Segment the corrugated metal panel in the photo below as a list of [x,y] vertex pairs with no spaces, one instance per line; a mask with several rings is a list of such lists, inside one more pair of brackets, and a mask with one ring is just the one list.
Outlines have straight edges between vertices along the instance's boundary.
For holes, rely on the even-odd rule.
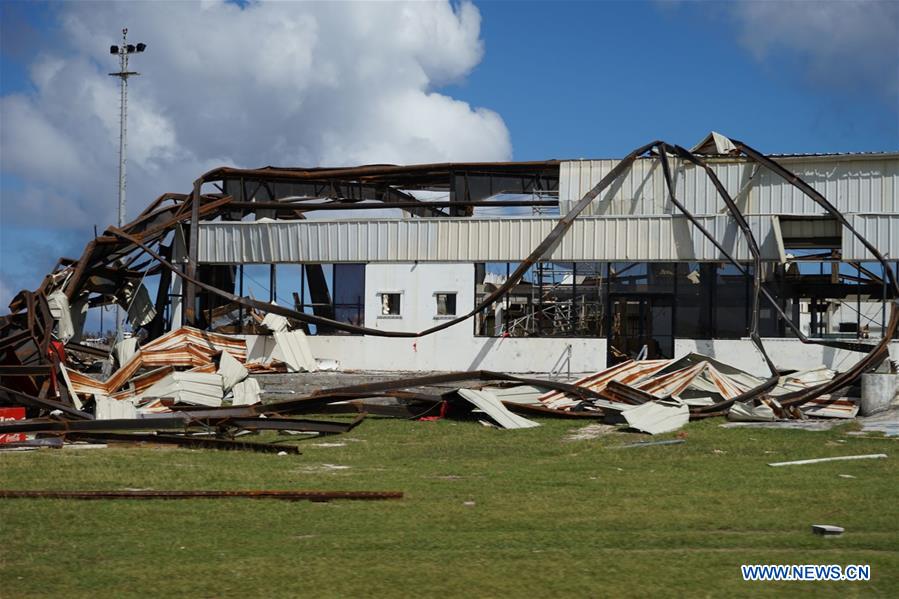
[[686,425],[689,419],[689,410],[686,404],[675,400],[668,400],[656,402],[650,402],[622,411],[621,414],[625,419],[630,427],[651,434],[659,434],[674,431]]
[[[302,221],[211,223],[201,223],[199,258],[204,263],[229,263],[446,262],[521,261],[549,234],[556,221],[552,218],[492,219],[388,219],[369,221]],[[636,217],[595,217],[577,219],[549,258],[560,261],[720,261],[725,257],[683,216],[651,215]],[[751,259],[746,243],[732,219],[725,215],[698,217],[703,224],[727,250],[740,260]],[[757,215],[747,218],[766,259],[774,260],[779,258],[771,216]]]
[[271,357],[286,363],[288,372],[314,372],[318,370],[317,364],[313,356],[305,334],[300,330],[292,331],[274,332],[275,345]]
[[217,407],[221,405],[223,397],[222,377],[217,374],[196,373],[188,372],[173,372],[144,392],[143,397],[152,398],[173,398],[178,402],[211,407]]
[[244,405],[250,405],[259,402],[261,394],[261,388],[257,380],[252,378],[247,379],[235,385],[232,390],[233,394],[232,403],[233,406]]
[[463,389],[459,389],[458,392],[461,397],[472,404],[477,408],[487,414],[491,418],[501,427],[507,429],[519,429],[536,427],[540,424],[510,412],[490,391],[485,390]]
[[[895,184],[899,176],[899,159],[884,160],[848,161],[812,161],[791,165],[790,169],[812,186],[843,212],[899,212],[899,185]],[[796,188],[769,171],[764,170],[759,173],[758,183],[753,186],[752,209],[757,212],[792,214],[823,214],[824,210],[816,205]]]
[[[899,260],[899,214],[855,214],[847,216],[852,226],[861,236],[865,238],[882,254],[891,260]],[[848,230],[844,228],[842,234],[842,240],[843,260],[861,261],[874,260],[873,256],[864,246],[859,239]]]
[[[790,169],[810,184],[843,212],[899,212],[899,157],[891,155],[861,160],[847,156],[845,160],[816,157],[784,161]],[[783,179],[766,169],[760,169],[754,179],[755,165],[746,160],[713,161],[710,166],[732,197],[736,197],[753,178],[747,198],[738,199],[738,205],[748,214],[825,214],[824,210]],[[587,208],[585,214],[608,215],[641,214],[672,214],[678,212],[667,199],[663,175],[658,159],[645,158],[639,160],[615,183]],[[694,215],[724,213],[725,207],[704,170],[672,159],[672,171],[676,186],[676,195]],[[617,164],[617,160],[564,161],[560,165],[560,190],[561,212],[565,213],[571,202],[577,201]]]

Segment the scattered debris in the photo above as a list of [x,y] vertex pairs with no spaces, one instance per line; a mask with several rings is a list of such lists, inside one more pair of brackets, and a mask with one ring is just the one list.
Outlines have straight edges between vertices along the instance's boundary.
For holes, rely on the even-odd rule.
[[674,439],[672,440],[644,441],[634,443],[626,444],[618,446],[620,448],[625,448],[642,447],[653,446],[676,445],[685,443],[685,439]]
[[599,423],[595,423],[573,430],[565,438],[566,441],[577,441],[594,439],[606,434],[619,430],[618,426]]
[[844,528],[838,526],[830,525],[817,524],[812,526],[812,532],[815,534],[827,536],[839,535],[843,534]]
[[689,411],[685,403],[678,400],[672,399],[653,402],[648,402],[639,406],[623,410],[621,414],[631,428],[651,434],[659,434],[674,431],[685,425],[689,419]]
[[769,463],[768,465],[775,467],[795,465],[802,465],[836,461],[871,459],[884,459],[888,457],[887,454],[869,454],[867,455],[841,456],[793,461]]
[[248,377],[249,372],[240,361],[235,358],[227,351],[221,351],[217,373],[222,378],[222,388],[225,393],[233,389],[235,385],[243,381]]
[[516,429],[537,427],[539,424],[515,414],[508,410],[491,392],[484,390],[460,389],[458,392],[460,396],[487,414],[498,424],[503,428],[508,429]]
[[249,378],[236,384],[232,388],[232,406],[249,405],[259,403],[262,390],[257,380],[253,378]]
[[830,401],[821,399],[814,399],[803,405],[800,409],[804,415],[819,418],[844,419],[852,419],[856,417],[860,409],[859,404],[853,401],[843,400],[834,400]]
[[731,407],[727,414],[728,420],[739,422],[773,422],[778,419],[771,405],[764,403],[756,405],[746,402],[736,402]]
[[319,368],[313,356],[305,335],[300,329],[295,331],[284,331],[274,332],[275,345],[272,354],[272,358],[286,363],[288,372],[314,372]]
[[823,431],[830,430],[837,426],[844,424],[836,420],[829,419],[825,420],[784,420],[752,422],[729,422],[721,424],[720,427],[725,428],[753,428],[776,429],[806,430],[809,431]]

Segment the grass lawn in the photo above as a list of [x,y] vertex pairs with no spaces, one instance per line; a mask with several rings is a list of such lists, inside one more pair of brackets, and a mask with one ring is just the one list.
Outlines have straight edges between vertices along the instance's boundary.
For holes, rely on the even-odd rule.
[[[587,423],[544,419],[540,428],[514,431],[489,429],[472,422],[415,422],[370,418],[348,435],[301,441],[301,456],[148,448],[0,453],[0,486],[10,489],[76,490],[151,489],[262,489],[401,490],[407,495],[401,501],[320,503],[242,500],[126,501],[0,500],[0,597],[245,596],[404,596],[479,597],[741,595],[799,593],[899,596],[899,446],[894,439],[846,436],[847,426],[827,432],[719,428],[720,420],[689,424],[686,444],[627,449],[615,447],[650,437],[615,433],[577,442],[564,438]],[[744,583],[739,568],[741,564],[871,564],[871,582]],[[888,459],[770,468],[767,462],[864,453],[888,453]],[[844,536],[825,538],[810,533],[813,522],[845,526]]]

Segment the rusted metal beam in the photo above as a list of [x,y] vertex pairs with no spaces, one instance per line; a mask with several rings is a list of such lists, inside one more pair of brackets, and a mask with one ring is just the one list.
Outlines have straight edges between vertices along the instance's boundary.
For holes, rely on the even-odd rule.
[[67,298],[71,301],[75,296],[78,291],[80,291],[81,283],[87,271],[88,265],[96,249],[97,241],[92,239],[86,246],[76,265],[74,272],[71,276],[66,286],[65,291]]
[[29,365],[25,366],[13,365],[0,365],[0,377],[9,376],[28,376],[49,375],[52,370],[51,364],[43,364],[41,365]]
[[256,169],[241,169],[229,167],[220,167],[207,172],[201,178],[203,182],[220,180],[226,178],[236,178],[243,177],[247,179],[281,180],[362,179],[395,176],[399,177],[408,175],[447,176],[454,172],[463,172],[491,174],[530,173],[536,170],[557,170],[559,165],[559,160],[516,162],[444,163],[409,165],[370,165],[340,168],[325,168],[291,169],[268,167]]
[[[753,258],[753,301],[751,311],[750,338],[765,360],[771,374],[776,374],[777,370],[765,349],[758,332],[759,314],[759,300],[761,288],[761,253],[754,236],[748,223],[732,198],[711,168],[702,160],[682,148],[663,144],[660,153],[660,157],[668,191],[669,198],[680,210],[686,214],[686,208],[677,201],[672,180],[667,158],[667,152],[672,151],[681,157],[703,168],[737,224],[747,242],[747,246]],[[723,252],[732,262],[736,262],[727,252]],[[771,298],[774,305],[779,309],[779,304]],[[710,240],[703,227],[699,227]]]
[[287,210],[306,211],[329,210],[370,210],[394,208],[419,208],[423,207],[438,208],[461,207],[493,207],[497,208],[510,207],[550,207],[559,205],[558,200],[510,201],[483,201],[460,201],[456,202],[440,201],[428,201],[415,205],[405,202],[351,202],[347,201],[331,202],[318,202],[290,201],[280,202],[276,201],[254,202],[231,202],[228,207],[245,210]]
[[184,302],[182,307],[184,324],[195,327],[197,323],[196,304],[196,277],[198,262],[199,212],[201,180],[197,180],[194,185],[191,203],[191,213],[188,244],[188,261],[186,267]]
[[299,447],[291,445],[285,445],[258,443],[250,443],[203,436],[163,434],[123,433],[99,432],[67,432],[63,434],[67,440],[107,443],[145,443],[171,445],[176,445],[180,447],[221,450],[243,450],[261,453],[284,453],[300,455]]
[[364,418],[366,414],[361,414],[351,422],[340,422],[287,418],[264,418],[248,416],[239,417],[210,415],[201,418],[188,411],[183,411],[171,416],[161,416],[150,418],[86,420],[32,419],[0,422],[0,434],[27,433],[82,433],[136,431],[185,431],[191,428],[210,430],[227,428],[258,431],[263,430],[285,430],[301,432],[312,432],[324,434],[340,434],[348,432],[357,426]]
[[214,490],[168,491],[143,490],[131,491],[36,491],[0,490],[0,499],[60,499],[83,500],[167,500],[190,499],[232,499],[236,498],[253,499],[274,499],[290,501],[306,500],[316,502],[325,502],[333,500],[378,500],[403,499],[403,492],[387,491],[301,491],[275,490],[251,490],[229,491]]

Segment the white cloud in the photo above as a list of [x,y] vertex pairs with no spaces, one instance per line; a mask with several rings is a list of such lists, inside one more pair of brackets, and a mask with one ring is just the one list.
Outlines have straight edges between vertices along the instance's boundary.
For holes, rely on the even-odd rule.
[[469,2],[351,3],[254,2],[242,8],[228,2],[196,2],[67,3],[59,5],[61,28],[57,36],[65,47],[37,56],[29,68],[34,91],[0,98],[2,171],[22,181],[24,191],[4,193],[2,206],[4,222],[42,222],[45,226],[70,227],[104,226],[114,221],[118,141],[118,80],[108,76],[118,64],[107,48],[118,41],[121,24],[130,25],[129,42],[147,42],[147,52],[134,56],[129,68],[143,74],[129,82],[128,200],[132,216],[163,191],[188,191],[193,179],[213,166],[308,165],[383,162],[405,163],[456,160],[506,160],[512,155],[509,134],[499,115],[438,93],[438,86],[464,78],[481,60],[480,12]]
[[809,79],[817,85],[868,95],[873,94],[884,98],[895,107],[899,101],[899,2],[885,0],[754,1],[745,0],[727,4],[741,29],[741,42],[759,60],[773,64],[797,58],[804,66]]
[[12,300],[16,292],[12,288],[7,282],[2,272],[0,272],[0,314],[6,314],[8,311],[7,306]]

